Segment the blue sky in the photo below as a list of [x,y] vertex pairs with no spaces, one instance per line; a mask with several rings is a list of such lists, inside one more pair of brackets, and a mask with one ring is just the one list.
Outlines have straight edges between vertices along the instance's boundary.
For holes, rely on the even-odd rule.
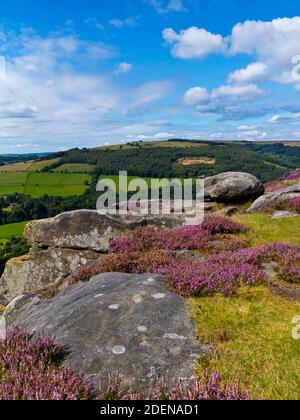
[[294,0],[264,2],[256,0],[88,0],[82,1],[60,0],[11,0],[1,5],[0,32],[0,52],[6,64],[6,71],[0,71],[0,153],[17,153],[61,150],[73,147],[90,147],[141,139],[147,140],[179,137],[199,139],[300,140],[300,28],[299,3]]

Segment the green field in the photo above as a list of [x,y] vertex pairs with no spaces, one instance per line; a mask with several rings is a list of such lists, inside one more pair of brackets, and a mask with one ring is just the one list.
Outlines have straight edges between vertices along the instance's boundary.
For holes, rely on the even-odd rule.
[[59,161],[59,158],[57,158],[55,159],[45,160],[33,162],[28,169],[29,172],[36,172],[40,171],[46,167],[56,163]]
[[64,172],[71,173],[91,173],[95,167],[94,165],[84,164],[63,164],[54,170],[54,172],[59,173],[66,173]]
[[30,161],[28,162],[22,162],[9,164],[1,166],[0,167],[0,172],[27,172],[33,163],[34,162]]
[[22,193],[37,198],[43,195],[58,196],[64,197],[72,195],[80,195],[84,193],[89,186],[85,184],[91,182],[91,176],[83,174],[70,174],[48,173],[33,173],[35,172],[23,173],[11,172],[9,173],[0,173],[0,195],[7,195],[15,193]]
[[23,237],[23,234],[25,226],[28,222],[26,221],[27,222],[16,223],[5,225],[0,226],[0,240],[3,240],[8,239],[12,237]]
[[[115,176],[109,175],[111,176],[102,176],[101,175],[100,180],[108,179],[111,180],[115,183],[117,192],[126,192],[126,188],[122,188],[120,191],[120,182],[122,178],[117,175]],[[146,178],[140,177],[128,176],[127,179],[127,189],[131,181],[138,179],[140,180],[144,180],[149,188],[151,187],[151,181],[155,179],[153,178]],[[136,188],[134,188],[134,191],[136,191]]]

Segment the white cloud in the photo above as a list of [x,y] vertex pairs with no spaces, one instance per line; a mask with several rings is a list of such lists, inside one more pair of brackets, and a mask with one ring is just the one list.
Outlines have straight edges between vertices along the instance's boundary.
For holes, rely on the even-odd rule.
[[[256,60],[244,69],[239,69],[229,75],[229,81],[236,83],[249,83],[265,79],[286,84],[294,84],[296,89],[300,89],[300,79],[299,70],[296,74],[296,69],[295,57],[299,57],[298,65],[300,70],[299,44],[300,46],[300,16],[291,18],[281,18],[270,21],[247,21],[237,24],[233,27],[230,36],[225,36],[208,32],[205,28],[192,27],[176,32],[171,28],[166,28],[163,32],[163,37],[166,43],[170,45],[173,56],[184,59],[202,58],[210,54],[215,53],[225,54],[228,57],[240,54],[247,54]],[[298,78],[293,75],[298,74]]]
[[182,12],[186,10],[185,8],[182,0],[149,0],[149,4],[155,9],[157,13],[161,14],[165,14],[171,12]]
[[257,127],[254,125],[244,125],[240,126],[237,128],[239,131],[243,131],[256,130]]
[[173,56],[184,59],[201,58],[212,53],[223,53],[226,49],[226,44],[221,35],[213,34],[202,28],[192,27],[186,30],[183,30],[178,33],[169,27],[163,31],[163,38],[167,44],[171,45]]
[[213,99],[224,98],[232,98],[235,100],[245,100],[243,101],[253,100],[264,96],[264,92],[257,86],[253,84],[246,85],[224,85],[217,88],[213,90],[211,96]]
[[274,124],[277,123],[285,123],[294,122],[299,123],[300,119],[300,113],[295,113],[293,114],[284,116],[278,115],[274,115],[269,121],[269,122]]
[[109,21],[109,24],[114,27],[119,29],[125,27],[136,27],[139,23],[139,21],[140,17],[138,16],[134,17],[129,17],[125,19],[118,19],[116,18]]
[[267,66],[263,63],[253,63],[247,66],[246,68],[238,70],[234,72],[229,75],[229,81],[235,83],[248,83],[250,82],[262,80],[267,74],[267,70],[268,70]]
[[200,87],[195,87],[190,89],[185,93],[184,98],[184,103],[187,105],[196,105],[205,102],[210,99],[210,96],[206,88]]
[[115,71],[115,74],[119,75],[121,74],[125,74],[129,73],[132,69],[133,68],[132,64],[124,62],[122,62],[118,64]]
[[[12,152],[16,146],[23,150],[35,150],[46,151],[66,149],[76,146],[95,146],[107,139],[114,141],[122,139],[123,132],[118,130],[124,125],[124,116],[128,114],[127,123],[130,118],[130,112],[136,111],[135,122],[146,117],[143,113],[144,106],[149,110],[158,101],[169,95],[174,85],[167,80],[150,81],[146,83],[137,83],[127,86],[120,84],[107,73],[101,74],[101,67],[95,57],[99,55],[98,51],[91,51],[97,47],[106,49],[105,44],[85,41],[75,36],[65,36],[61,34],[53,34],[46,38],[40,37],[34,33],[28,32],[20,37],[13,36],[9,41],[12,50],[6,53],[7,69],[6,80],[0,80],[0,151]],[[128,62],[119,67],[123,72],[130,70]],[[156,133],[161,131],[165,125],[155,124]],[[107,51],[115,50],[108,45]]]

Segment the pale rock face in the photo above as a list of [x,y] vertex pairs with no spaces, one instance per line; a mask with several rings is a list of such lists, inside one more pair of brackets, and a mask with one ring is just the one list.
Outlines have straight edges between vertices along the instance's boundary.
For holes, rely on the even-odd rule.
[[264,186],[256,177],[248,173],[234,172],[229,172],[227,173],[223,173],[212,177],[206,178],[204,182],[205,186],[205,197],[220,202],[236,202],[258,197],[264,193]]
[[44,220],[35,221],[28,224],[25,229],[24,236],[31,245],[39,244],[39,246],[88,250],[99,252],[107,252],[108,250],[110,241],[116,237],[121,235],[140,226],[149,225],[172,227],[179,226],[184,222],[180,219],[173,216],[139,217],[138,216],[125,218],[102,215],[96,211],[90,210],[80,210],[61,214],[53,218]]
[[8,303],[17,296],[50,286],[59,284],[64,278],[72,273],[77,267],[84,266],[94,261],[98,258],[98,254],[92,251],[81,251],[68,249],[50,248],[48,249],[30,253],[24,256],[9,260],[0,281],[0,302],[4,303]]
[[152,225],[163,227],[177,227],[183,225],[183,219],[175,216],[131,217],[126,218],[101,215],[97,211],[85,210],[81,210],[61,214],[53,218],[31,222],[26,226],[24,235],[31,247],[30,254],[8,261],[3,275],[0,280],[0,303],[5,304],[19,295],[32,292],[51,286],[58,285],[77,268],[88,265],[108,251],[111,240],[141,226]]
[[248,211],[249,213],[265,211],[273,207],[277,203],[281,201],[292,199],[300,197],[300,183],[296,184],[296,185],[286,188],[270,193],[268,193],[258,198],[252,205]]
[[[194,326],[184,299],[167,289],[161,276],[152,276],[149,283],[149,275],[137,275],[114,273],[107,273],[93,278],[88,282],[77,284],[64,290],[49,300],[37,300],[35,296],[30,296],[19,298],[5,319],[9,328],[16,326],[22,327],[30,332],[41,333],[53,336],[70,351],[67,362],[77,371],[83,373],[98,386],[100,378],[107,378],[109,373],[118,371],[122,373],[123,383],[148,394],[156,377],[166,375],[173,385],[181,378],[188,381],[193,380],[197,359],[208,353],[208,349],[197,341]],[[142,304],[133,300],[134,296],[143,296]]]

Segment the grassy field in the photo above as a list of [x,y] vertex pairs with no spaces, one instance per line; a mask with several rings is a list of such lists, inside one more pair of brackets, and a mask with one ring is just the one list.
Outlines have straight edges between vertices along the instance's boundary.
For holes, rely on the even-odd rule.
[[138,143],[134,143],[130,145],[128,144],[119,145],[103,146],[95,148],[97,149],[103,149],[116,150],[120,149],[127,150],[138,148],[174,148],[201,147],[206,147],[206,144],[203,144],[195,142],[188,142],[180,141],[176,142],[172,141],[168,142],[169,141],[146,141],[148,142]]
[[59,158],[54,159],[46,160],[45,160],[33,162],[30,166],[28,170],[31,172],[36,172],[40,171],[46,167],[56,163],[59,161]]
[[63,164],[54,170],[54,172],[59,173],[65,172],[70,173],[91,173],[95,167],[94,165],[84,164]]
[[[293,399],[300,400],[300,372],[299,368],[300,342],[292,339],[292,319],[300,313],[299,305],[271,293],[266,286],[257,286],[253,288],[241,288],[236,297],[226,297],[218,295],[206,298],[193,298],[189,300],[192,318],[195,322],[198,337],[201,342],[209,345],[213,351],[212,356],[200,359],[197,370],[199,374],[208,369],[213,371],[218,370],[224,377],[228,379],[236,375],[251,392],[255,398],[264,399]],[[298,218],[272,220],[269,215],[263,214],[235,215],[236,220],[249,227],[249,231],[244,235],[250,246],[256,246],[267,243],[283,241],[292,243],[300,244],[300,224]]]
[[212,298],[195,298],[191,300],[192,317],[196,323],[197,335],[200,341],[213,347],[215,356],[208,358],[200,359],[197,371],[200,373],[206,369],[219,371],[225,378],[230,379],[235,374],[251,392],[256,399],[300,399],[300,374],[299,365],[300,343],[292,339],[292,319],[300,313],[300,306],[273,295],[266,287],[262,287],[240,289],[236,297],[230,297],[216,296]]
[[[117,192],[125,192],[126,189],[124,188],[123,187],[120,191],[120,181],[122,177],[120,177],[117,175],[115,176],[102,176],[101,175],[100,180],[107,179],[111,180],[115,183]],[[129,176],[127,178],[127,187],[129,186],[130,182],[136,179],[140,179],[145,181],[148,187],[152,186],[151,185],[151,181],[155,179],[151,178],[146,178]],[[134,190],[136,190],[135,188]]]
[[16,193],[23,193],[37,198],[45,194],[53,196],[62,196],[64,197],[72,195],[80,195],[84,193],[88,186],[84,184],[91,181],[91,176],[82,174],[36,173],[32,172],[26,173],[21,173],[12,172],[8,173],[0,173],[0,195],[6,195]]
[[300,217],[295,217],[279,219],[272,219],[270,215],[262,213],[255,214],[246,214],[234,216],[235,220],[243,224],[249,228],[249,231],[241,236],[248,241],[250,246],[257,246],[272,242],[291,242],[300,245]]
[[25,226],[28,222],[20,222],[22,223],[17,223],[0,226],[0,240],[3,240],[8,239],[12,237],[23,237],[24,228]]
[[0,172],[27,172],[33,163],[34,162],[30,161],[28,162],[22,162],[4,165],[2,166],[0,166]]

